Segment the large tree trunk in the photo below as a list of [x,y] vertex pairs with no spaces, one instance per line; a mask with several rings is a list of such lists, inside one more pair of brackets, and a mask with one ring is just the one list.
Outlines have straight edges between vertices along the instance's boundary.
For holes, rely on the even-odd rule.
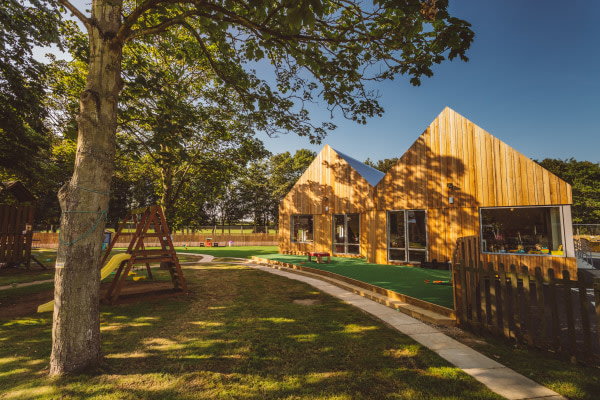
[[121,24],[121,1],[94,0],[92,6],[92,17],[90,25],[90,58],[86,89],[80,98],[79,131],[74,173],[71,180],[60,189],[59,198],[62,210],[60,242],[57,257],[57,268],[55,276],[55,298],[50,375],[59,375],[80,370],[98,365],[102,358],[100,335],[99,310],[100,261],[103,231],[109,199],[108,195],[114,166],[115,140],[118,94],[121,88],[121,62],[122,44],[111,43]]

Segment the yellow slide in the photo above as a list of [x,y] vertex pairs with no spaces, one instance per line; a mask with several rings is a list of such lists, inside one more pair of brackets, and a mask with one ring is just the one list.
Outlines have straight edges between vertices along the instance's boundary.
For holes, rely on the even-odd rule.
[[[117,254],[112,257],[108,262],[101,270],[101,280],[102,280],[109,276],[112,271],[119,266],[122,262],[131,258],[131,254],[121,253],[122,254]],[[50,311],[53,311],[54,305],[54,301],[50,301],[50,302],[40,305],[37,310],[38,313]]]

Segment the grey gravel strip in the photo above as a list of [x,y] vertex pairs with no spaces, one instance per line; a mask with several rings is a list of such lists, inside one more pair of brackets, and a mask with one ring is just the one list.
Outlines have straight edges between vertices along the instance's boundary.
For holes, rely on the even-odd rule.
[[247,262],[246,266],[306,283],[349,304],[361,309],[369,313],[390,325],[400,332],[410,337],[419,343],[435,352],[443,358],[473,377],[499,395],[511,400],[540,399],[554,400],[564,398],[557,393],[510,369],[461,343],[445,335],[433,327],[407,315],[321,280],[281,270],[258,264]]

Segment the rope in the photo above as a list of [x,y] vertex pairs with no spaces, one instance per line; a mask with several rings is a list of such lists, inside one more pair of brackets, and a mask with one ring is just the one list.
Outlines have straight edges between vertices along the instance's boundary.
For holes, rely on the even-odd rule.
[[62,239],[61,235],[62,233],[62,229],[59,233],[59,243],[63,245],[70,246],[85,238],[95,231],[104,215],[104,220],[107,221],[107,217],[108,207],[102,211],[63,211],[63,214],[83,213],[92,214],[100,214],[97,219],[89,230],[78,238],[70,242],[66,242]]
[[71,183],[71,186],[77,189],[83,190],[86,191],[103,195],[107,197],[110,197],[110,193],[91,189]]

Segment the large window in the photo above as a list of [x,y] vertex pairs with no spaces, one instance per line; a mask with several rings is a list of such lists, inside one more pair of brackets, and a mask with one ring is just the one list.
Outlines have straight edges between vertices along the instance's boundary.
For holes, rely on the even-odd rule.
[[335,214],[333,217],[333,252],[340,254],[360,254],[360,218],[359,214]]
[[489,253],[505,253],[551,255],[563,255],[563,245],[561,217],[561,207],[522,207],[500,208],[486,208],[480,209],[482,251]]
[[427,257],[426,213],[424,210],[403,210],[399,211],[388,211],[387,215],[388,225],[388,260],[392,261],[409,262],[417,262],[426,261]]
[[292,228],[292,242],[313,242],[313,215],[293,215],[291,224]]

